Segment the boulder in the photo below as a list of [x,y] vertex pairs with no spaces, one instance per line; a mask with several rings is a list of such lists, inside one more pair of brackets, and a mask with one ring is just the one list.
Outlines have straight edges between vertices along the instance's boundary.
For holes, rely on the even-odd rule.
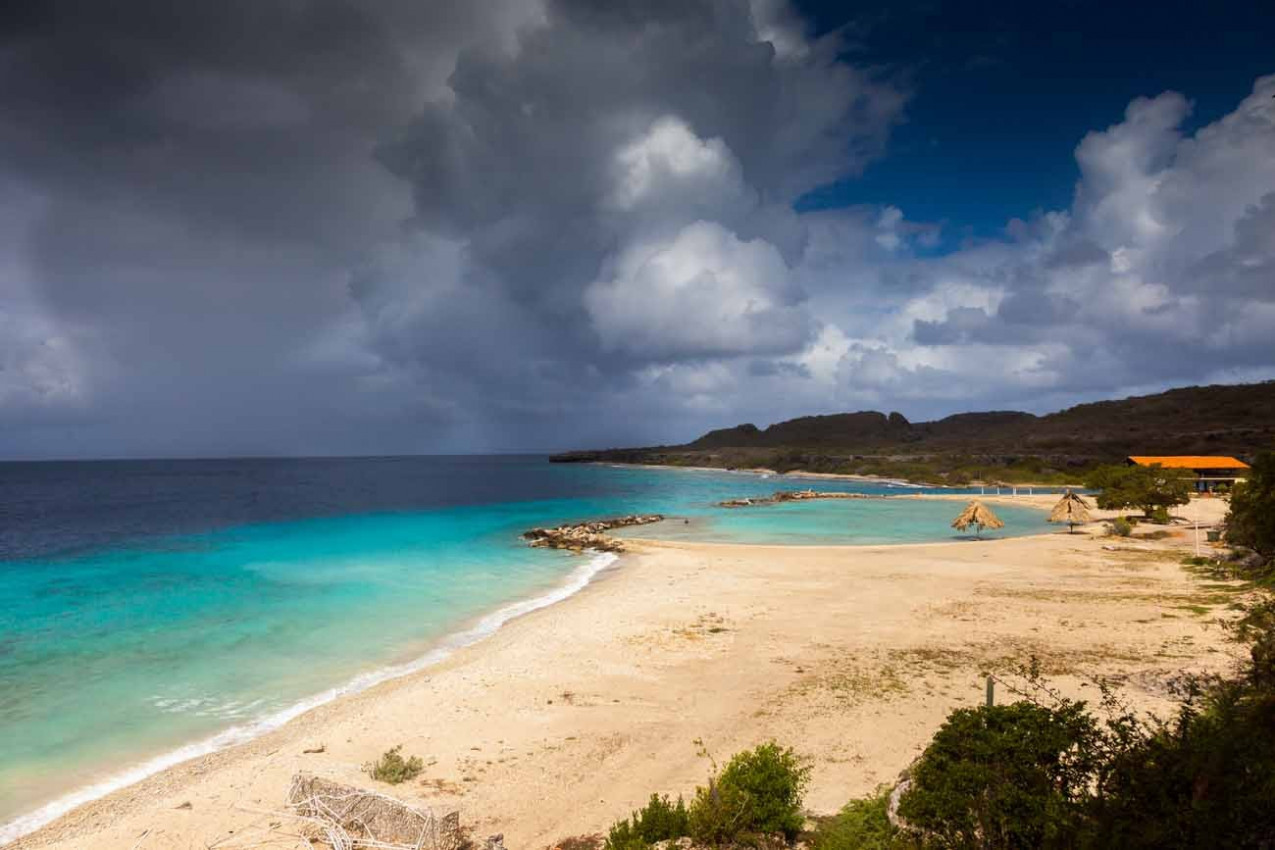
[[654,523],[664,519],[664,515],[652,514],[648,515],[635,515],[577,523],[550,528],[534,528],[523,533],[522,537],[533,547],[563,549],[579,552],[587,550],[619,552],[624,550],[623,542],[604,533],[612,529]]

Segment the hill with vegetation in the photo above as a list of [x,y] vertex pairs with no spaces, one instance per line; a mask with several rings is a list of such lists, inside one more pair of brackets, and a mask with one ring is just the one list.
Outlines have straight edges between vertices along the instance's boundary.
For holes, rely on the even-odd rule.
[[1119,461],[1131,454],[1222,454],[1251,459],[1257,452],[1275,446],[1275,381],[1252,384],[1178,388],[1159,394],[1083,404],[1043,416],[1017,411],[966,412],[930,422],[912,423],[903,414],[872,411],[801,417],[760,428],[751,423],[712,431],[685,445],[566,452],[550,458],[556,462],[608,462],[873,475],[952,484],[982,481],[1072,483],[1095,466]]

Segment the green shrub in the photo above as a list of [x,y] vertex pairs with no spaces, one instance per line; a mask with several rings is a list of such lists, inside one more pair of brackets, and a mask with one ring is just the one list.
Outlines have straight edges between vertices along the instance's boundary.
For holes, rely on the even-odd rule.
[[696,843],[711,846],[725,846],[741,840],[743,812],[748,803],[735,789],[722,787],[716,777],[711,777],[707,787],[698,787],[690,808],[690,822],[691,836]]
[[626,818],[613,824],[603,846],[604,850],[645,850],[651,845],[633,830],[630,819]]
[[385,752],[377,761],[365,764],[363,770],[370,775],[372,779],[390,784],[399,784],[417,777],[424,770],[424,765],[421,759],[415,755],[405,760],[400,752],[402,747],[398,745]]
[[879,790],[874,796],[849,802],[837,816],[822,820],[812,834],[810,844],[813,850],[900,850],[911,845],[889,821],[887,814],[890,791],[888,786]]
[[1158,507],[1167,508],[1188,503],[1191,490],[1190,486],[1180,473],[1164,469],[1158,465],[1146,466],[1107,466],[1096,469],[1087,477],[1085,484],[1087,488],[1100,491],[1096,498],[1098,507],[1105,509],[1120,509],[1134,507],[1141,509],[1146,517],[1150,518]]
[[1120,847],[1135,850],[1170,847],[1269,848],[1275,835],[1275,707],[1275,655],[1270,654],[1273,634],[1267,625],[1252,647],[1252,662],[1242,679],[1206,683],[1171,721],[1157,724],[1131,747],[1117,753],[1102,770],[1102,781],[1088,811],[1090,823],[1084,846],[1094,848]]
[[810,768],[791,750],[770,742],[735,755],[718,775],[710,779],[708,786],[698,788],[690,810],[690,834],[699,843],[714,846],[743,843],[759,843],[767,837],[781,835],[790,842],[801,831],[804,821],[801,805],[803,794],[809,780]]
[[611,827],[604,846],[605,850],[641,850],[656,842],[690,835],[690,824],[689,815],[683,799],[679,796],[675,804],[671,802],[669,797],[653,793],[647,805],[643,808],[633,812],[631,817],[617,822]]
[[1006,705],[952,711],[912,771],[912,785],[900,800],[899,814],[926,836],[926,846],[999,849],[1072,847],[1081,822],[1082,806],[1094,769],[1093,754],[1100,739],[1097,724],[1081,703],[1066,703],[1056,709],[1022,702]]
[[1230,543],[1251,549],[1268,559],[1275,558],[1275,452],[1263,452],[1255,461],[1248,479],[1239,483],[1234,487],[1226,520],[1227,538]]
[[1133,524],[1127,519],[1123,517],[1116,517],[1111,524],[1111,533],[1116,536],[1124,537],[1128,537],[1132,534],[1133,528]]
[[1151,514],[1151,520],[1156,523],[1161,524],[1168,524],[1172,521],[1168,509],[1162,505],[1154,508]]

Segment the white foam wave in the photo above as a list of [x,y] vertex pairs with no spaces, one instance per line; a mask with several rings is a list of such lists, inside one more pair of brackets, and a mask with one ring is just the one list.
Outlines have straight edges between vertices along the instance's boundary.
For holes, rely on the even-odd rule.
[[602,570],[614,563],[619,557],[613,553],[594,553],[592,558],[572,572],[563,584],[539,596],[513,603],[484,616],[471,627],[448,636],[433,649],[413,661],[389,666],[357,676],[345,684],[319,693],[250,723],[232,727],[204,740],[187,745],[159,756],[57,799],[32,812],[0,825],[0,846],[38,829],[73,809],[183,762],[246,742],[278,728],[305,712],[344,696],[360,692],[380,683],[417,672],[441,662],[460,649],[473,645],[494,633],[504,624],[516,618],[563,601],[583,589]]
[[178,697],[159,695],[151,695],[147,701],[158,710],[167,714],[193,714],[200,717],[215,717],[227,720],[236,720],[257,713],[267,702],[263,699],[258,699],[245,703],[239,700],[227,700],[214,696]]

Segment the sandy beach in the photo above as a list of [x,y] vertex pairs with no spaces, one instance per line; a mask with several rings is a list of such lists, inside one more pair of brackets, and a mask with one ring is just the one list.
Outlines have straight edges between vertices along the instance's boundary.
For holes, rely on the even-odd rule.
[[[1192,531],[1179,525],[1169,539],[1151,541],[1059,533],[1016,539],[866,547],[774,547],[641,541],[580,594],[519,619],[436,667],[318,708],[259,740],[183,764],[74,811],[10,847],[143,850],[296,846],[295,830],[281,813],[292,774],[303,771],[380,790],[439,811],[456,809],[477,834],[504,833],[509,848],[540,848],[566,836],[601,831],[655,791],[690,793],[711,768],[698,753],[697,739],[718,759],[772,737],[807,756],[815,768],[807,807],[823,814],[893,778],[914,759],[950,710],[982,701],[985,670],[1006,671],[1036,655],[1052,681],[1067,693],[1096,697],[1095,676],[1115,679],[1133,706],[1166,711],[1165,683],[1185,670],[1220,670],[1239,654],[1219,626],[1235,594],[1182,568],[1181,559],[1193,549]],[[398,744],[427,763],[423,778],[394,787],[371,783],[360,766]],[[1221,517],[1222,502],[1201,499],[1179,513],[1209,523]]]

